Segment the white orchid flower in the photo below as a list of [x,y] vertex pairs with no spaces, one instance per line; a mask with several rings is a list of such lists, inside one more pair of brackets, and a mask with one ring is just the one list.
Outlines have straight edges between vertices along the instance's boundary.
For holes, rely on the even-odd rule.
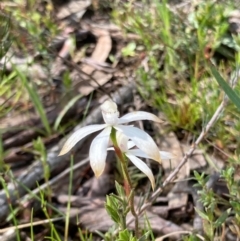
[[127,114],[120,118],[116,103],[110,100],[106,100],[101,106],[102,113],[105,124],[99,124],[87,126],[82,128],[78,130],[70,136],[64,145],[59,155],[63,155],[70,151],[76,144],[78,142],[85,137],[90,134],[103,129],[103,131],[93,139],[90,148],[90,164],[94,172],[96,177],[99,177],[102,173],[105,167],[106,158],[107,154],[107,149],[112,129],[113,128],[125,134],[128,138],[132,140],[135,145],[144,153],[157,162],[161,163],[161,157],[157,146],[151,137],[145,132],[135,127],[131,126],[121,125],[129,122],[141,120],[151,120],[157,122],[162,122],[158,117],[150,113],[141,111],[132,112]]
[[[137,157],[147,158],[151,159],[151,157],[150,156],[139,149],[130,149],[135,146],[135,142],[129,141],[129,138],[121,132],[117,131],[116,136],[117,141],[118,145],[121,150],[130,161],[141,171],[148,177],[151,183],[153,190],[155,187],[155,180],[152,172],[150,168],[140,159]],[[160,151],[159,152],[162,160],[168,160],[173,158],[172,154],[168,152]],[[113,149],[115,148],[111,147],[107,149],[110,150],[115,150]]]

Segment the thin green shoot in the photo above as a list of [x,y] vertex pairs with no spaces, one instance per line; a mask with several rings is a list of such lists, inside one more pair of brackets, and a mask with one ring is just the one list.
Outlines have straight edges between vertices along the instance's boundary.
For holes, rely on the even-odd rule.
[[48,212],[47,205],[48,202],[46,201],[44,196],[46,195],[41,191],[40,192],[41,200],[42,210],[46,217],[49,221],[49,223],[51,230],[51,236],[52,238],[55,237],[57,241],[61,241],[61,239],[55,227],[55,226],[52,221],[51,217]]
[[[27,187],[16,179],[14,181],[20,186],[27,191],[27,193],[31,194],[30,195],[28,199],[23,200],[21,201],[29,200],[31,198],[35,198],[37,201],[42,202],[44,199],[44,195],[40,195],[40,197],[34,193]],[[49,203],[45,203],[45,205],[53,210],[60,215],[64,217],[65,217],[65,214],[59,210],[59,209],[55,207],[51,204]],[[41,190],[42,192],[42,189]]]
[[[17,227],[18,226],[18,222],[16,217],[15,214],[13,207],[11,203],[11,202],[12,201],[8,202],[8,207],[9,205],[10,212],[13,218],[13,223],[16,228],[15,231],[16,229],[16,233],[17,241],[21,241],[20,233]],[[2,185],[6,195],[6,198],[9,200],[11,200],[10,195],[8,190],[7,185],[5,181],[2,176],[0,176],[0,180],[1,184]]]
[[30,220],[31,224],[30,229],[31,241],[34,241],[34,237],[33,224],[33,207],[31,210],[31,219]]
[[66,213],[65,224],[64,241],[68,241],[69,226],[70,216],[71,200],[70,198],[72,194],[73,180],[73,171],[74,159],[72,155],[71,156],[70,166],[71,168],[69,176],[69,181],[68,196],[67,211]]
[[238,109],[240,112],[240,98],[236,93],[230,86],[222,77],[217,70],[215,66],[211,65],[210,68],[211,71],[213,75],[214,76],[218,83],[229,98]]
[[93,96],[93,91],[90,95],[89,100],[85,109],[85,110],[83,114],[83,121],[85,119],[88,113],[91,101]]
[[15,72],[16,72],[20,79],[23,85],[27,91],[30,97],[33,102],[34,106],[40,117],[47,133],[49,135],[51,134],[51,130],[49,122],[46,114],[42,103],[38,94],[34,87],[30,85],[25,75],[20,71],[19,71],[17,67],[14,67]]
[[80,94],[76,96],[67,103],[67,104],[59,114],[54,124],[54,128],[52,128],[56,131],[57,131],[62,119],[63,119],[64,116],[71,107],[75,105],[74,104],[82,97],[82,94]]

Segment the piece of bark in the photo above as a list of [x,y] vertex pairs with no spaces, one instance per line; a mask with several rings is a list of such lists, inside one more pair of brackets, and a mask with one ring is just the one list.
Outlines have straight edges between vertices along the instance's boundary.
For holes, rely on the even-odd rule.
[[22,58],[16,57],[13,53],[13,51],[8,51],[6,55],[2,58],[0,60],[0,66],[4,66],[5,69],[11,72],[13,65],[20,67],[18,66],[26,66],[34,61],[34,57],[30,55],[26,56],[28,57]]
[[229,20],[228,18],[229,25],[229,29],[231,33],[238,34],[240,33],[240,10],[234,10],[228,14]]
[[106,196],[109,192],[109,191],[114,189],[114,180],[113,176],[108,175],[110,174],[104,173],[99,178],[93,177],[93,181],[91,187],[87,196],[92,197],[101,197]]
[[17,234],[15,230],[11,229],[7,231],[2,235],[0,236],[0,240],[3,241],[15,241],[17,238]]
[[[166,174],[166,175],[178,165],[179,161],[183,156],[183,154],[181,146],[174,133],[173,132],[167,133],[163,133],[162,134],[160,129],[159,132],[160,134],[161,132],[160,142],[159,146],[161,151],[166,151],[171,153],[175,156],[172,160],[168,161],[164,161],[162,162],[163,168]],[[185,192],[181,193],[181,187],[182,183],[181,182],[177,182],[174,186],[171,192],[167,195],[169,199],[169,209],[173,209],[186,206],[188,198],[188,194],[184,193]],[[187,177],[189,176],[189,164],[187,163],[184,168],[182,168],[179,172],[177,177],[176,180],[181,181]],[[174,193],[174,189],[179,191],[178,193]]]
[[[107,157],[105,169],[103,173],[100,177],[97,178],[94,176],[82,184],[82,180],[84,177],[84,179],[92,174],[90,166],[90,164],[86,165],[86,167],[78,171],[73,172],[73,176],[72,181],[74,184],[72,188],[72,193],[76,193],[80,186],[83,190],[82,196],[94,197],[105,196],[111,190],[113,190],[114,186],[114,182],[113,177],[112,177],[108,174],[111,168],[112,170],[111,164],[114,163],[109,161],[109,155],[107,155]],[[56,183],[55,184],[51,186],[53,191],[53,194],[57,197],[61,196],[62,198],[64,194],[68,194],[69,188],[69,175],[64,176],[66,177],[61,178],[61,181]],[[88,138],[88,140],[84,142],[83,147],[82,145],[81,149],[88,150],[92,141],[92,138]],[[87,155],[82,155],[85,156]],[[84,158],[83,156],[82,159]]]
[[90,0],[72,0],[62,6],[58,9],[58,12],[56,16],[59,19],[64,19],[69,17],[73,18],[78,22],[86,11],[89,6],[90,6],[91,2]]
[[[30,142],[25,145],[21,147],[17,147],[13,148],[10,149],[9,152],[5,158],[4,156],[4,163],[12,163],[14,167],[14,164],[18,165],[23,162],[27,162],[33,160],[34,155],[28,151],[25,150],[29,150],[33,149],[33,144],[34,143]],[[58,134],[54,134],[49,137],[45,138],[43,136],[42,140],[45,146],[46,147],[57,141],[60,137],[60,134],[56,133]]]
[[162,218],[164,218],[164,219],[168,217],[169,211],[169,207],[167,206],[152,206],[151,208],[151,212],[154,214],[158,215]]
[[[106,83],[112,78],[112,74],[110,73],[106,73],[97,69],[91,65],[83,64],[81,68],[83,72],[87,74],[88,75],[85,75],[78,73],[81,79],[81,81],[79,84],[78,90],[81,94],[86,95],[87,95],[100,86],[104,85]],[[104,64],[109,55],[110,52],[112,47],[112,41],[108,31],[103,30],[99,29],[95,29],[94,28],[93,33],[97,38],[97,43],[95,48],[91,56],[91,60],[96,63],[103,64]],[[90,80],[87,76],[89,75],[93,76]]]
[[[23,130],[8,138],[3,142],[3,148],[6,150],[12,147],[16,147],[21,146],[27,143],[35,138],[40,135],[39,132],[44,130],[44,127],[40,119],[40,117],[38,120],[34,120],[27,130]],[[78,101],[67,111],[62,119],[62,121],[66,121],[70,118],[74,118],[74,116],[82,112],[87,101],[87,98],[83,98]],[[54,109],[47,113],[47,118],[50,125],[54,125],[53,124],[58,116],[62,108],[60,103],[58,107],[57,105]],[[31,123],[30,119],[26,124],[30,124]],[[33,128],[31,130],[31,127],[35,127]]]
[[[207,166],[207,162],[204,155],[204,151],[203,151],[198,148],[199,149],[196,149],[192,156],[189,158],[188,163],[189,161],[189,166],[190,170],[201,170]],[[181,145],[184,152],[185,154],[190,148],[190,146],[185,144],[183,144]]]
[[98,71],[97,71],[91,76],[96,80],[97,80],[96,82],[92,80],[87,83],[81,83],[81,84],[78,89],[79,92],[85,96],[88,95],[94,90],[98,88],[100,87],[98,86],[103,86],[105,84],[112,78],[112,74],[109,74]]
[[75,50],[76,48],[76,44],[72,37],[70,36],[68,36],[65,40],[57,56],[57,57],[52,64],[50,71],[51,77],[55,80],[62,79],[62,77],[64,73],[68,68],[67,67],[64,63],[64,59],[68,58]]
[[[34,113],[19,113],[21,114],[7,116],[3,118],[0,119],[0,129],[5,129],[13,127],[19,127],[29,125],[34,125],[38,120],[39,122],[39,117]],[[5,140],[6,136],[5,138],[3,133],[3,137]]]

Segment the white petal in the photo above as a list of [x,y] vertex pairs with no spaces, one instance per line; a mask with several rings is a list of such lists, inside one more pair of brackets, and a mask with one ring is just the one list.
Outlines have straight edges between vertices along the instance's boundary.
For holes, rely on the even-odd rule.
[[134,142],[132,141],[128,141],[127,145],[128,149],[128,150],[135,146],[136,146]]
[[59,156],[63,155],[70,151],[76,144],[78,142],[85,137],[90,134],[100,130],[106,127],[106,124],[101,124],[99,125],[92,125],[86,126],[82,128],[81,128],[72,134],[67,140],[61,150],[59,154]]
[[112,127],[106,127],[101,133],[95,137],[91,144],[90,149],[89,156],[90,160],[90,164],[92,169],[95,174],[96,177],[99,177],[102,173],[104,171],[107,153],[107,149],[109,141],[111,131]]
[[149,120],[160,123],[164,122],[155,115],[147,112],[141,111],[134,111],[136,112],[132,112],[127,114],[123,116],[119,119],[118,124],[128,123],[129,122],[141,120]]
[[114,128],[120,131],[121,131],[132,140],[139,149],[146,153],[149,157],[150,158],[160,163],[161,163],[161,159],[158,147],[157,146],[153,139],[145,132],[135,127],[120,125],[116,126],[114,126]]
[[171,153],[163,151],[160,151],[160,155],[162,160],[169,160],[174,158],[174,155]]
[[126,153],[125,155],[129,158],[131,162],[149,178],[152,186],[153,191],[155,187],[155,180],[152,172],[150,168],[140,159],[133,155]]
[[116,133],[116,137],[117,143],[119,147],[122,152],[126,152],[128,149],[128,142],[129,138],[120,131],[117,131]]
[[[133,150],[128,150],[128,154],[129,153],[136,156],[144,158],[151,158],[148,155],[141,150],[139,149],[131,149]],[[173,158],[173,155],[171,153],[162,151],[159,151],[161,158],[161,160],[168,160]]]

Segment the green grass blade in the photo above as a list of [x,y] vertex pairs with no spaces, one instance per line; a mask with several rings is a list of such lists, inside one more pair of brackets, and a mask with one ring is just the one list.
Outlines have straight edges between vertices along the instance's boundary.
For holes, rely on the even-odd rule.
[[72,155],[71,157],[71,162],[70,166],[71,168],[69,178],[69,183],[68,196],[67,209],[65,223],[65,224],[64,241],[68,241],[69,228],[70,216],[71,202],[70,198],[72,194],[73,186],[73,171],[74,159]]
[[217,81],[218,83],[229,98],[235,105],[240,111],[240,98],[236,93],[222,77],[214,66],[212,66],[214,65],[210,66],[211,71],[213,75]]
[[33,207],[31,210],[30,222],[31,224],[30,228],[30,232],[31,240],[34,241],[34,235],[33,224],[32,226],[33,222]]
[[22,83],[28,92],[29,95],[31,99],[32,100],[36,110],[38,113],[44,126],[46,130],[49,135],[51,134],[51,130],[46,114],[43,106],[36,90],[29,84],[27,79],[25,75],[20,72],[15,66],[15,70],[18,76],[19,76]]
[[[16,214],[12,205],[11,201],[8,202],[9,212],[12,217],[14,226],[16,227],[16,239],[17,241],[21,241],[19,229],[17,228],[18,224],[18,221],[16,217]],[[10,194],[8,188],[7,189],[7,184],[2,176],[0,176],[0,182],[2,186],[4,191],[5,191],[5,193],[7,200],[11,200],[10,198]]]
[[54,129],[55,131],[57,130],[62,119],[69,109],[82,97],[82,94],[80,94],[76,96],[72,99],[71,100],[63,109],[58,116],[56,120],[54,125]]

